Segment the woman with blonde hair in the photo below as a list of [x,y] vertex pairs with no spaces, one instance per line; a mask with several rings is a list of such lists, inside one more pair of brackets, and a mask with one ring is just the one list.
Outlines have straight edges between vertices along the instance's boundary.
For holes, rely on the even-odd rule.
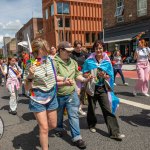
[[[57,97],[57,85],[58,77],[56,81],[56,75],[54,67],[52,60],[48,55],[49,47],[48,43],[44,40],[40,38],[36,38],[32,43],[32,53],[34,57],[36,60],[33,64],[29,63],[27,65],[25,72],[25,78],[24,76],[25,82],[25,88],[30,91],[30,97],[29,108],[34,114],[39,126],[40,140],[42,150],[48,150],[48,135],[49,129],[52,129],[56,127],[57,123],[57,110],[58,106]],[[67,84],[67,81],[63,82],[63,77],[62,79],[60,78],[59,82],[60,86],[61,84],[63,85]]]
[[150,58],[150,50],[147,46],[146,48],[146,43],[144,39],[140,39],[142,40],[139,40],[138,47],[135,52],[134,57],[135,60],[137,60],[136,68],[137,70],[138,79],[136,85],[134,89],[133,94],[135,97],[137,94],[137,92],[140,92],[145,96],[149,97],[150,95],[148,94],[149,82],[149,71],[150,67],[148,59]]

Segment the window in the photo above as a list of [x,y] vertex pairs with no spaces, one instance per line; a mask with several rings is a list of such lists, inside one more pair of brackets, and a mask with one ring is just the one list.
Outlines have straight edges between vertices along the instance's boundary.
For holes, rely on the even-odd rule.
[[102,33],[98,33],[98,40],[101,40],[102,38]]
[[139,17],[142,16],[147,15],[147,0],[137,0],[137,14]]
[[50,15],[53,16],[54,14],[54,5],[53,3],[50,7]]
[[86,43],[90,43],[90,33],[86,33],[85,36],[86,36],[85,39],[86,39]]
[[117,0],[117,3],[115,15],[117,17],[122,15],[123,14],[124,6],[124,0]]
[[61,35],[59,30],[58,33],[58,42],[61,42]]
[[65,18],[65,27],[70,27],[70,19],[69,18]]
[[62,36],[61,34],[62,40],[63,42],[64,40],[64,31],[61,32]]
[[59,17],[61,18],[57,18],[58,26],[59,27],[65,27],[69,28],[70,26],[70,18]]
[[120,22],[124,22],[124,17],[122,16],[118,16],[117,18],[117,22],[120,23]]
[[45,19],[48,19],[48,9],[46,9],[45,12]]
[[65,38],[64,35],[65,37],[64,31],[60,30],[58,30],[58,41],[60,42],[65,40]]
[[66,41],[70,42],[71,40],[70,41],[71,35],[69,31],[66,31]]
[[57,14],[69,14],[70,13],[69,4],[70,3],[66,3],[58,2],[57,5]]
[[92,43],[94,43],[96,39],[96,37],[95,33],[92,33]]
[[61,18],[59,18],[57,19],[58,23],[58,27],[63,27],[63,19]]

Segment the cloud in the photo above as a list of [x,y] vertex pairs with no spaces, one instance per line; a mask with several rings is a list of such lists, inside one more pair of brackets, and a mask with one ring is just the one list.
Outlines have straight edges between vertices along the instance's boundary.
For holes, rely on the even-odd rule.
[[0,44],[4,43],[3,42],[3,35],[0,35]]
[[11,21],[7,22],[4,26],[3,24],[3,29],[6,30],[19,30],[23,25],[20,20],[14,20],[16,21]]
[[0,21],[0,46],[1,48],[3,43],[3,39],[4,35],[6,37],[14,37],[16,32],[20,29],[23,25],[19,19],[18,19],[14,21],[9,21],[5,23],[1,23]]
[[8,35],[12,36],[10,37],[15,37],[16,32],[25,24],[33,17],[42,17],[42,0],[0,0],[0,14],[2,14],[0,17],[0,47],[2,46],[3,36]]

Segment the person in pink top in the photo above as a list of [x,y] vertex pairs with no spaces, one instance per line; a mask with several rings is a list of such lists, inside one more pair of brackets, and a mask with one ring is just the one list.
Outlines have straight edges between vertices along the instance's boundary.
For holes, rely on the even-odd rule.
[[150,59],[150,48],[146,47],[146,43],[144,39],[140,39],[142,40],[139,40],[138,47],[136,50],[135,54],[134,55],[134,59],[137,60],[136,68],[137,70],[138,79],[136,85],[134,89],[133,94],[135,96],[137,95],[137,91],[138,92],[142,93],[142,95],[149,97],[150,95],[148,94],[149,82],[150,65],[148,59],[149,57]]
[[22,70],[21,69],[17,64],[16,62],[16,58],[13,56],[11,57],[9,57],[8,60],[8,66],[7,64],[4,68],[4,74],[6,77],[6,87],[8,90],[10,94],[9,108],[10,106],[9,112],[10,114],[15,115],[17,114],[17,105],[18,95],[18,91],[20,87],[19,79],[21,79]]

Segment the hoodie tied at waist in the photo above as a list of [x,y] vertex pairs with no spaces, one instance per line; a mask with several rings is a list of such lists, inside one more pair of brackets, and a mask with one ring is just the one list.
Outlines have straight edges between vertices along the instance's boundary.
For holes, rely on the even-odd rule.
[[6,87],[8,90],[8,87],[11,83],[11,88],[13,93],[14,91],[14,87],[16,86],[17,91],[20,87],[20,84],[18,79],[16,78],[8,78],[6,83]]

